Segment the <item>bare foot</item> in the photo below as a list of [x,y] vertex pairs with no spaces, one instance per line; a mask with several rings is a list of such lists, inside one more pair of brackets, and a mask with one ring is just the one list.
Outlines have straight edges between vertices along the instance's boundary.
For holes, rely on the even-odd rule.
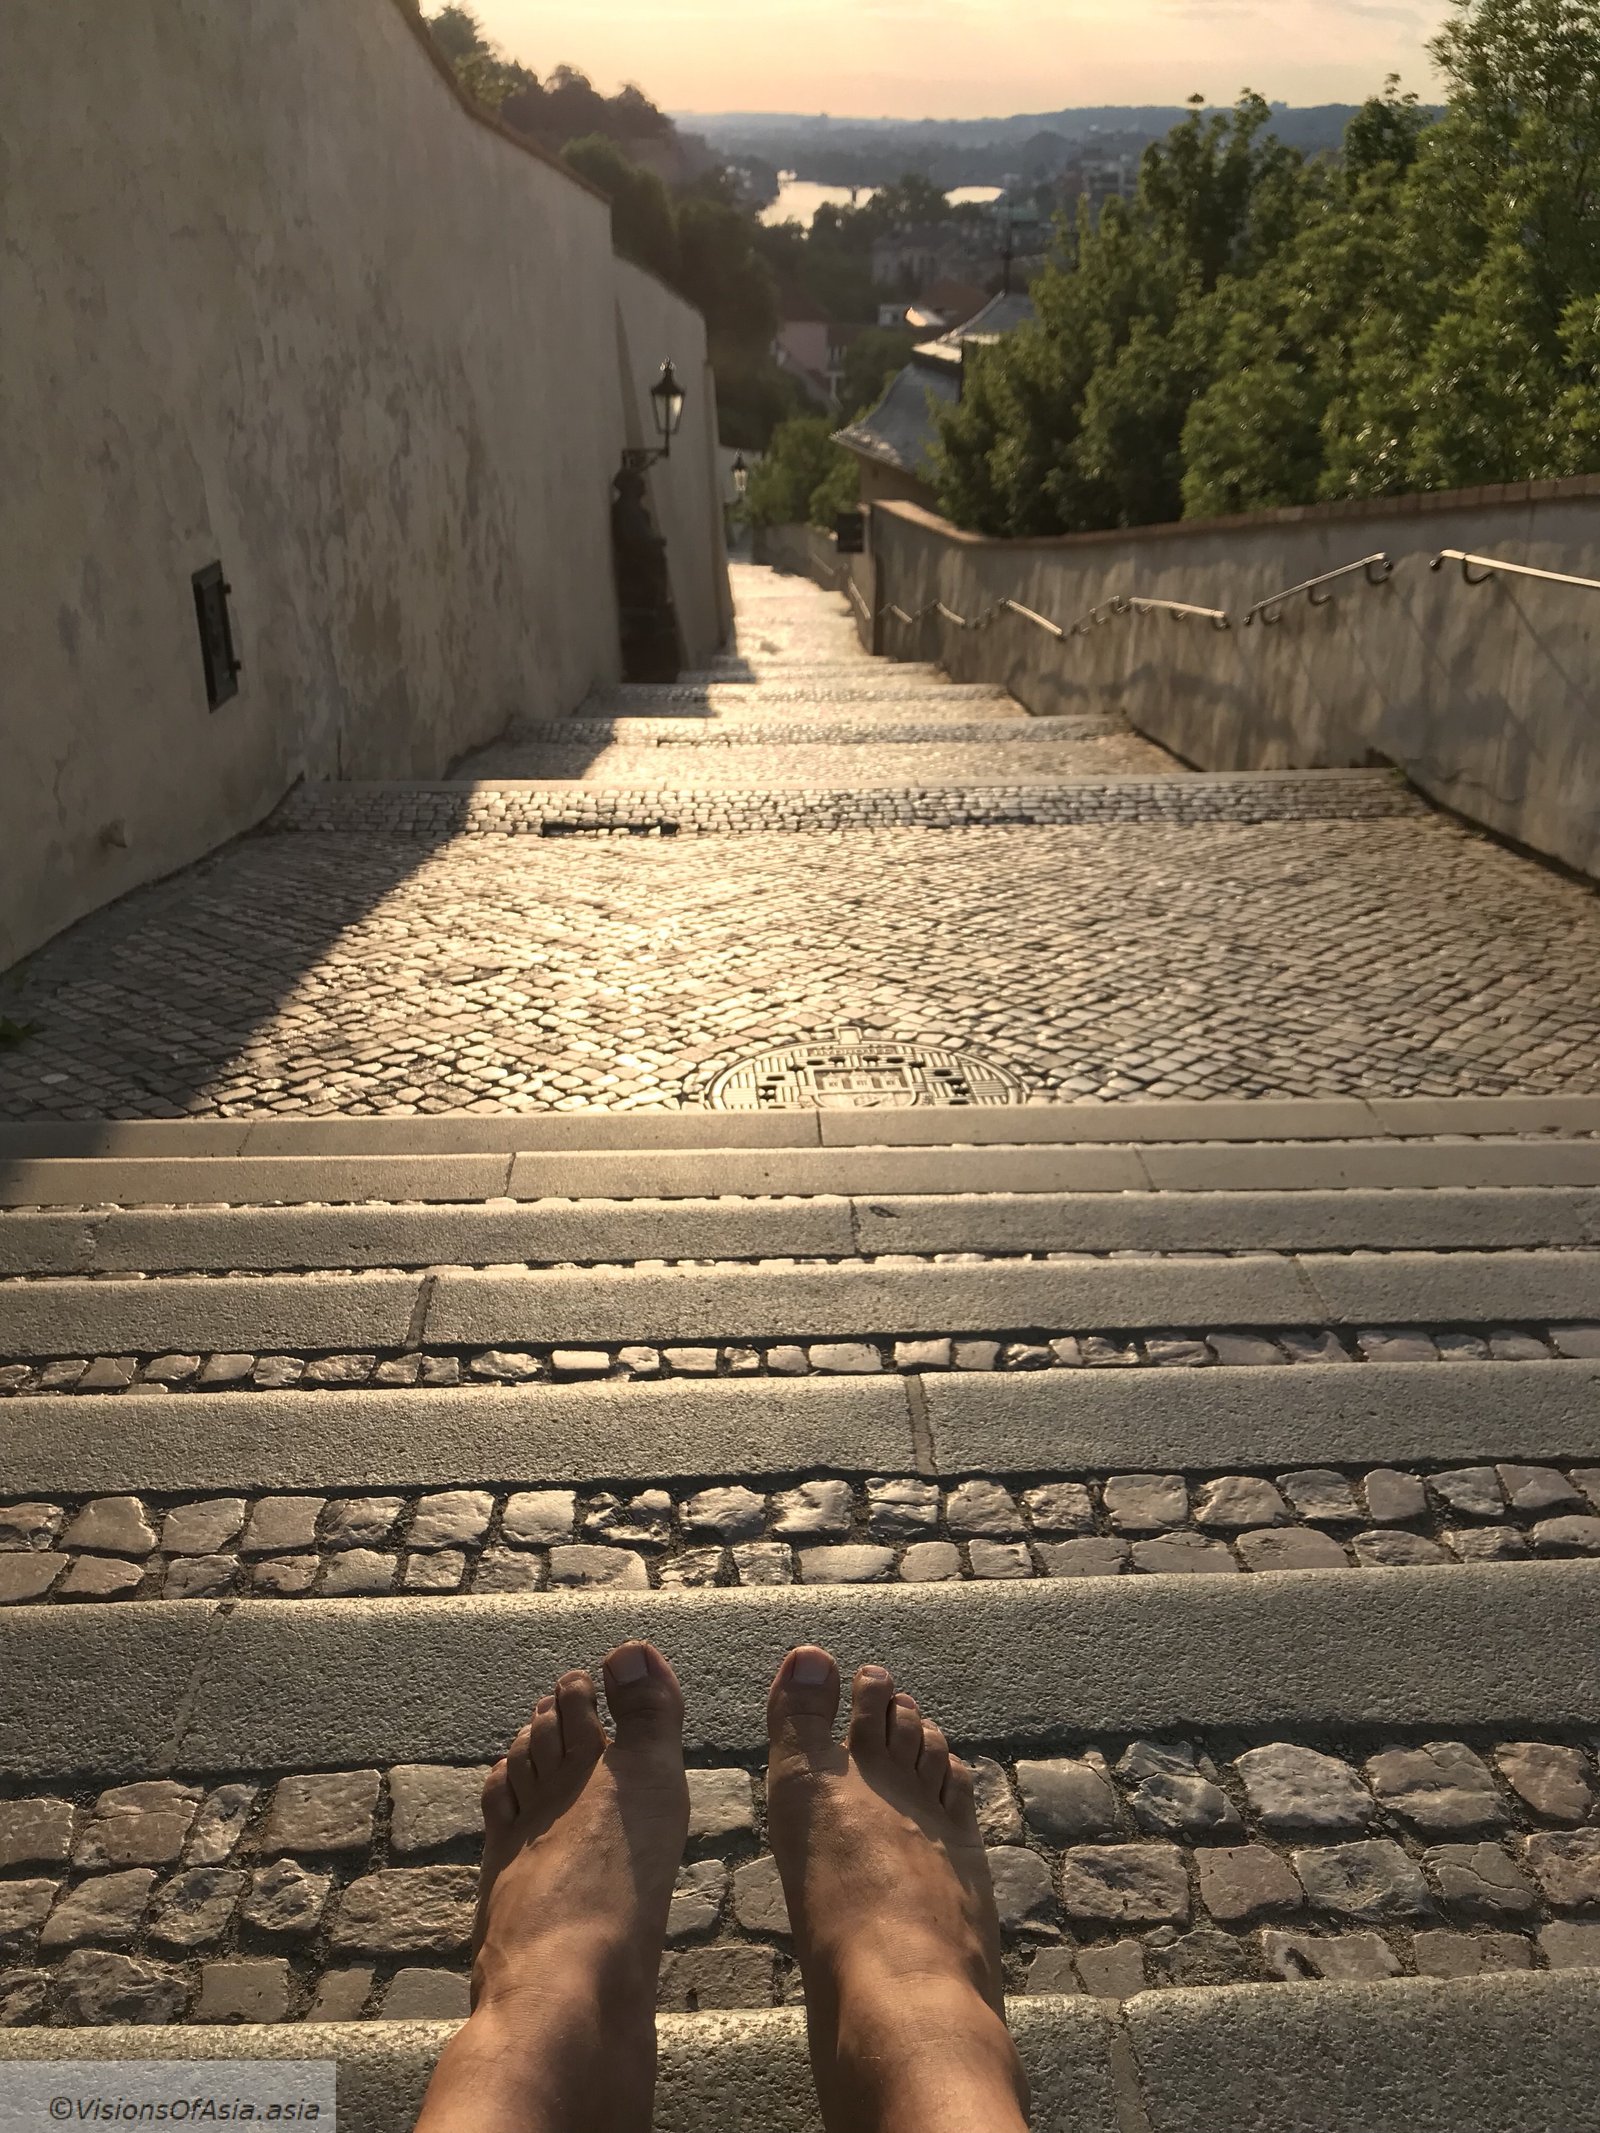
[[484,1790],[485,1845],[473,1947],[472,2016],[442,2055],[418,2123],[418,2133],[576,2133],[648,2133],[654,2087],[656,1982],[673,1885],[687,1835],[688,1802],[682,1755],[683,1702],[673,1670],[651,1645],[635,1642],[619,1646],[605,1661],[605,1687],[616,1738],[608,1743],[590,1676],[581,1670],[563,1675],[490,1775]]
[[827,2133],[1021,2133],[1026,2124],[1028,2089],[1004,2020],[1000,1941],[992,1885],[976,1820],[971,1774],[884,1668],[864,1665],[854,1677],[847,1742],[832,1740],[840,1689],[837,1663],[823,1650],[809,1645],[788,1654],[769,1694],[768,1823],[804,1980],[813,2067]]

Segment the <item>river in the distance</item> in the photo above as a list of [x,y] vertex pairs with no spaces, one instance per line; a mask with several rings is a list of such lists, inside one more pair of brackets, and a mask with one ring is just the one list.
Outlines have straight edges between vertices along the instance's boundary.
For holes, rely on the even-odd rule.
[[[793,220],[808,229],[818,208],[825,204],[841,206],[863,205],[873,197],[874,187],[859,187],[853,193],[849,187],[824,185],[795,179],[791,173],[782,173],[778,197],[760,212],[760,221],[774,225]],[[1001,197],[1002,187],[969,186],[953,189],[948,196],[952,204],[991,202]]]

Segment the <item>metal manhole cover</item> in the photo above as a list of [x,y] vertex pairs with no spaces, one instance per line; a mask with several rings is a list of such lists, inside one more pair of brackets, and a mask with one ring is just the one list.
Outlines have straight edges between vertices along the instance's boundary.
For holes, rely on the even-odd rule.
[[866,1041],[825,1046],[800,1045],[763,1054],[725,1070],[713,1082],[705,1099],[707,1107],[734,1110],[804,1107],[851,1108],[1015,1104],[1025,1101],[1025,1083],[1007,1069],[966,1054],[933,1048]]

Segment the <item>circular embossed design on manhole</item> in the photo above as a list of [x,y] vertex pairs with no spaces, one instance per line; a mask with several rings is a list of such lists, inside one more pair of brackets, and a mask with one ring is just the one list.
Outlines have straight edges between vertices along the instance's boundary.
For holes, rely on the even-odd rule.
[[723,1071],[714,1080],[705,1099],[706,1107],[733,1110],[804,1107],[837,1109],[922,1106],[1018,1104],[1025,1100],[1025,1083],[1007,1069],[964,1053],[888,1042],[861,1041],[827,1046],[800,1045],[762,1054]]

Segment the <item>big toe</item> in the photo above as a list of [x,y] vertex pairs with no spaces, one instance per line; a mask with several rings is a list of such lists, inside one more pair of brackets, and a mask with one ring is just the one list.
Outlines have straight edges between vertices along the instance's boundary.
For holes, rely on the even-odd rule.
[[840,1673],[834,1657],[820,1646],[808,1645],[792,1649],[780,1666],[769,1691],[768,1706],[769,1741],[776,1754],[794,1754],[813,1761],[832,1746],[834,1721],[840,1697]]
[[614,1649],[604,1661],[606,1696],[614,1726],[617,1745],[622,1748],[673,1746],[680,1752],[684,1717],[683,1697],[674,1672],[667,1660],[647,1641],[630,1641]]

